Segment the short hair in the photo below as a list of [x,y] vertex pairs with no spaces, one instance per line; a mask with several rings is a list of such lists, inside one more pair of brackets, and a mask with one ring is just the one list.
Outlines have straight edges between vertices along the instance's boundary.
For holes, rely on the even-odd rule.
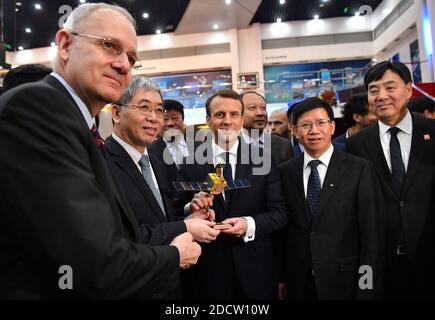
[[3,80],[3,88],[4,92],[25,83],[33,82],[41,80],[52,72],[52,69],[44,65],[38,64],[27,64],[29,65],[24,65],[11,69],[5,76]]
[[176,100],[170,99],[165,99],[163,102],[163,106],[166,112],[167,111],[173,110],[180,113],[181,114],[183,121],[184,119],[184,107],[182,103]]
[[259,93],[255,91],[243,91],[240,95],[241,99],[243,99],[243,97],[249,94],[254,94],[262,98],[266,104],[266,100],[264,96]]
[[124,105],[129,103],[139,89],[143,89],[146,92],[152,91],[158,93],[163,100],[162,94],[160,88],[157,83],[153,80],[149,78],[139,75],[132,77],[130,84],[116,104],[119,105]]
[[243,114],[244,108],[243,101],[241,97],[236,91],[226,89],[228,90],[221,90],[217,91],[208,98],[205,105],[206,111],[207,116],[210,117],[211,116],[210,105],[213,99],[217,97],[228,98],[240,101],[242,107],[241,114],[242,116]]
[[344,124],[350,127],[354,126],[356,123],[353,118],[353,114],[358,114],[363,116],[368,114],[369,110],[368,105],[368,97],[366,93],[362,93],[354,95],[350,98],[348,102],[344,106],[342,111]]
[[410,112],[424,113],[426,109],[427,110],[432,113],[435,111],[435,101],[432,99],[425,96],[417,96],[419,97],[414,97],[410,99],[407,106]]
[[383,61],[383,62],[378,63],[370,68],[365,75],[364,80],[365,88],[368,89],[369,84],[374,81],[381,79],[387,70],[389,70],[395,73],[403,80],[405,84],[407,84],[412,81],[411,73],[406,65],[400,62]]
[[94,12],[98,10],[103,9],[111,10],[117,12],[121,14],[128,19],[134,28],[136,30],[136,24],[135,20],[129,12],[125,9],[119,6],[99,2],[101,3],[87,3],[80,5],[73,10],[68,17],[63,26],[64,29],[72,31],[75,31],[78,26],[90,15]]
[[327,112],[329,119],[330,120],[334,120],[334,116],[333,111],[329,103],[323,100],[318,97],[312,97],[304,100],[300,102],[293,106],[292,119],[292,123],[294,126],[297,124],[297,120],[305,113],[315,109],[318,108],[322,108]]

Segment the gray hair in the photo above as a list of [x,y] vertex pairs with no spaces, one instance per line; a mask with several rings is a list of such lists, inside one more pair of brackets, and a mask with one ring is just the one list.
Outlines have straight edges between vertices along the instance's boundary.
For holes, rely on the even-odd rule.
[[132,99],[138,90],[142,88],[146,92],[152,91],[158,93],[163,100],[162,94],[160,88],[157,83],[153,80],[144,76],[138,75],[133,77],[132,77],[131,81],[128,87],[122,96],[116,104],[120,105],[124,105],[129,103]]
[[130,13],[125,9],[119,6],[105,3],[87,3],[80,5],[74,9],[68,17],[63,27],[65,30],[75,31],[78,26],[90,15],[94,12],[98,10],[104,9],[111,10],[117,12],[121,14],[128,19],[134,28],[136,30],[136,23],[134,19]]

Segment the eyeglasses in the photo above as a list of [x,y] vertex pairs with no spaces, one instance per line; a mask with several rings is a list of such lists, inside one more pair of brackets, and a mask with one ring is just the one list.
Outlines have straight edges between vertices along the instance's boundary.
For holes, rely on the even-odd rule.
[[320,119],[312,123],[303,123],[299,125],[296,125],[296,127],[304,131],[308,131],[312,129],[313,125],[317,125],[315,126],[321,129],[325,129],[331,121],[331,120],[324,119]]
[[90,35],[84,34],[80,34],[76,32],[71,32],[72,35],[76,36],[89,38],[98,40],[98,44],[103,50],[109,54],[114,57],[118,57],[125,52],[127,56],[130,66],[130,68],[135,69],[139,68],[142,66],[135,53],[131,53],[122,48],[121,45],[111,38],[101,37]]
[[145,115],[149,115],[153,112],[154,112],[157,118],[162,119],[165,117],[165,112],[163,108],[154,108],[154,109],[147,105],[146,105],[126,104],[125,105],[121,105],[121,107],[131,107],[137,109],[138,111],[139,112]]

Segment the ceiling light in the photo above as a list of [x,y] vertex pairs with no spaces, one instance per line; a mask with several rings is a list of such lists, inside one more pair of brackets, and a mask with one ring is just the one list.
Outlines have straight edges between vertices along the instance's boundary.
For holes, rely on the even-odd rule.
[[159,29],[157,29],[156,32],[157,34],[161,34],[161,30]]
[[278,23],[279,23],[283,20],[281,18],[277,18],[276,21]]
[[317,20],[319,19],[319,15],[317,13],[315,16],[314,14],[314,19]]
[[16,2],[17,7],[18,6],[22,6],[22,3],[20,2]]
[[144,16],[142,17],[146,19],[149,18],[149,14],[146,12],[144,12],[142,16]]
[[24,50],[23,46],[19,46],[18,49],[20,51]]
[[219,25],[218,24],[214,24],[213,27],[213,29],[217,30],[218,28],[219,30]]
[[17,8],[15,8],[15,12],[19,12],[19,9]]
[[329,1],[330,0],[322,0],[323,3],[325,3]]
[[225,0],[225,2],[227,5],[231,4],[231,0]]
[[355,14],[355,16],[360,16],[360,12],[358,11],[356,11]]
[[34,5],[34,6],[36,10],[41,10],[42,8],[41,4],[37,3]]
[[285,0],[281,0],[278,2],[282,5],[285,4]]
[[83,4],[84,3],[86,3],[86,0],[80,0],[79,2]]
[[52,47],[56,46],[56,43],[55,42],[51,42],[50,45]]
[[26,28],[25,31],[26,33],[30,33],[33,31],[29,28]]

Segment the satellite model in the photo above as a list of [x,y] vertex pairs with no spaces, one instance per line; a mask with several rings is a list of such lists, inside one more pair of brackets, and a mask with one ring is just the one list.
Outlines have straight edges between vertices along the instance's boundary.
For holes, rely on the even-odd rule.
[[[223,175],[223,169],[226,163],[218,163],[215,168],[215,172],[209,173],[207,177],[204,182],[173,182],[174,185],[177,191],[204,191],[209,193],[213,195],[219,195],[222,191],[229,190],[239,189],[252,187],[248,180],[244,179],[238,180],[226,181]],[[228,224],[224,224],[218,223],[215,225],[215,229],[226,229],[232,226]]]

